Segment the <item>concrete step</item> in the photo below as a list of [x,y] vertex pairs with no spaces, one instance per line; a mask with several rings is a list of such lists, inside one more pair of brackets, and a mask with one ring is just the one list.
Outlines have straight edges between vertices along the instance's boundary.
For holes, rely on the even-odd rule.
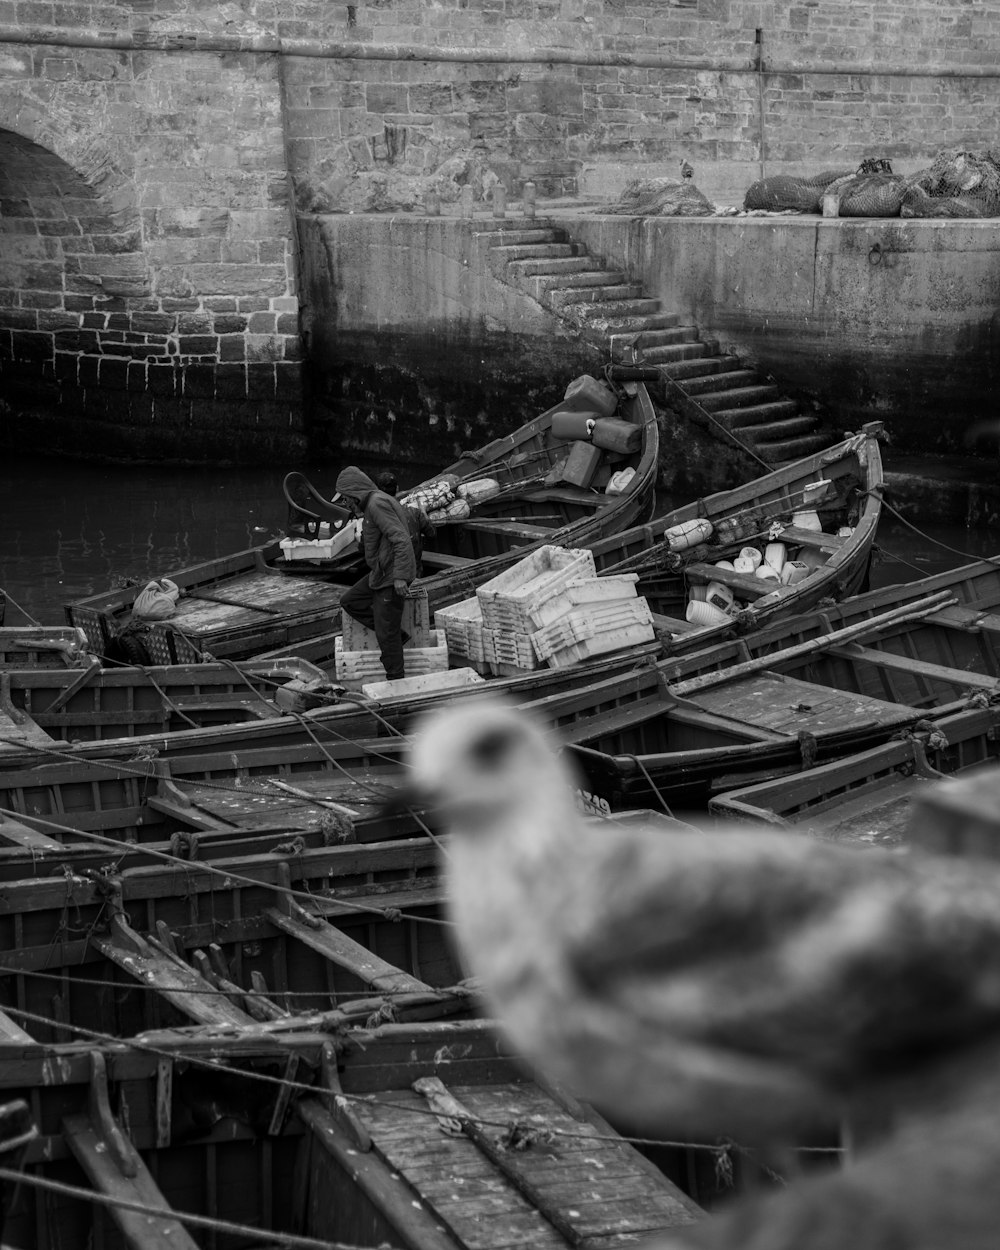
[[[758,377],[754,371],[738,369],[724,370],[720,369],[702,376],[691,376],[680,380],[685,392],[693,397],[701,398],[709,393],[730,391],[745,386],[751,386]],[[732,357],[718,359],[732,360]]]
[[[563,316],[577,321],[591,323],[600,323],[600,327],[608,333],[621,333],[640,328],[638,321],[649,315],[655,315],[660,309],[660,300],[645,298],[630,299],[601,301],[596,303],[582,302],[561,305],[560,310]],[[609,329],[614,324],[615,330]]]
[[771,403],[780,400],[780,390],[772,385],[765,384],[753,386],[743,386],[732,389],[698,395],[698,402],[708,411],[717,412],[740,408],[751,408]]
[[746,407],[742,407],[726,410],[717,410],[712,414],[729,429],[737,430],[796,417],[800,414],[798,406],[794,401],[784,400]]
[[833,444],[829,434],[817,433],[787,440],[759,443],[755,448],[758,454],[769,462],[778,465],[797,460]]
[[494,245],[490,250],[490,258],[497,262],[509,264],[511,262],[523,259],[535,259],[573,257],[585,254],[575,244],[553,242],[551,243],[534,243]]
[[688,324],[682,325],[676,324],[676,317],[674,325],[660,329],[644,332],[640,337],[639,351],[644,360],[648,359],[648,354],[654,352],[657,348],[674,344],[680,342],[690,342],[699,340],[699,327]]
[[803,415],[778,421],[731,430],[732,432],[755,447],[762,442],[786,441],[814,430],[816,421],[813,415]]
[[[652,349],[644,354],[643,363],[660,367],[669,367],[681,361],[705,360],[716,356],[717,350],[714,345],[701,341],[695,340],[686,342],[670,344]],[[670,376],[676,379],[676,375],[671,372]]]
[[[562,291],[578,292],[586,288],[593,287],[605,290],[610,289],[628,289],[640,292],[643,288],[627,283],[627,274],[602,270],[594,270],[576,273],[571,276],[560,274],[541,274],[521,280],[540,300],[544,294],[555,295]],[[571,280],[572,288],[567,285]]]
[[702,341],[699,345],[705,349],[704,355],[660,363],[659,367],[664,374],[676,381],[686,388],[687,381],[703,377],[712,376],[732,370],[736,362],[736,357],[717,354],[717,348]]
[[575,274],[593,271],[597,268],[594,259],[586,254],[572,256],[517,260],[509,262],[508,269],[511,275],[520,278],[538,277],[563,274]]
[[515,225],[504,227],[499,225],[495,228],[480,229],[476,231],[477,236],[496,240],[495,246],[527,244],[564,243],[568,240],[564,230],[545,227],[519,227]]
[[608,323],[602,329],[609,337],[609,345],[614,353],[620,354],[623,350],[638,339],[644,342],[651,333],[677,326],[678,316],[660,311],[626,319],[619,325]]
[[[624,282],[611,285],[599,285],[592,287],[561,284],[547,292],[547,302],[554,308],[559,309],[569,307],[577,308],[588,305],[619,305],[633,301],[638,302],[643,300],[644,287],[640,284]],[[644,301],[658,307],[660,301]],[[587,313],[588,317],[595,313]]]

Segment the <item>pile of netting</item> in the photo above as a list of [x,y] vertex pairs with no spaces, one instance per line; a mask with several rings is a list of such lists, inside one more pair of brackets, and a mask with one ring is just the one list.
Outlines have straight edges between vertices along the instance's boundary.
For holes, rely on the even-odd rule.
[[908,176],[894,174],[886,158],[866,158],[855,172],[829,171],[803,178],[787,175],[776,175],[753,183],[745,194],[744,209],[748,211],[819,213],[825,196],[837,195],[839,217],[1000,217],[1000,148],[980,154],[955,149],[940,153],[929,168]]
[[903,217],[949,217],[976,218],[1000,216],[1000,148],[990,148],[984,153],[974,153],[957,149],[940,153],[929,168],[910,178],[901,209]]
[[714,206],[692,182],[686,180],[681,183],[664,178],[634,179],[626,184],[618,200],[602,210],[611,214],[646,216],[706,216],[715,214]]

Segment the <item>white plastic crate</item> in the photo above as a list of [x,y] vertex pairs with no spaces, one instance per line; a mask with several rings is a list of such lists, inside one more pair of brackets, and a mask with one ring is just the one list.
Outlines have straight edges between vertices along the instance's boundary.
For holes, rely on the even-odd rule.
[[485,658],[501,675],[511,675],[515,672],[531,671],[540,668],[541,662],[538,658],[530,635],[522,632],[484,629],[483,634]]
[[638,574],[631,573],[605,577],[582,578],[572,582],[557,593],[532,606],[528,613],[531,630],[541,629],[557,621],[570,612],[584,606],[599,610],[606,602],[634,601],[637,596]]
[[[405,649],[429,646],[430,616],[426,590],[411,592],[404,601],[401,623],[401,630],[409,636]],[[348,612],[341,610],[341,634],[344,640],[344,651],[379,651],[380,647],[375,633],[350,616]]]
[[[337,679],[342,682],[387,681],[378,651],[366,650],[353,651],[344,648],[342,636],[335,639],[335,668]],[[426,647],[411,647],[404,650],[405,673],[408,677],[447,670],[449,661],[448,648],[444,635],[435,630],[430,632],[430,644]]]
[[477,598],[473,597],[434,611],[434,628],[445,632],[450,652],[454,654],[468,654],[472,638],[478,635],[481,649],[482,610]]
[[[567,613],[564,617],[530,636],[539,660],[551,661],[551,657],[580,644],[589,644],[588,654],[600,654],[637,641],[651,641],[654,637],[651,613],[645,598],[618,600]],[[647,630],[647,636],[635,638],[631,635],[638,626]],[[625,642],[616,641],[623,632],[629,634]],[[596,646],[603,639],[609,640],[608,645]]]
[[530,633],[532,615],[538,612],[543,603],[559,593],[573,581],[597,576],[593,553],[586,549],[573,551],[546,544],[479,588],[476,594],[482,608],[485,627],[495,630]]

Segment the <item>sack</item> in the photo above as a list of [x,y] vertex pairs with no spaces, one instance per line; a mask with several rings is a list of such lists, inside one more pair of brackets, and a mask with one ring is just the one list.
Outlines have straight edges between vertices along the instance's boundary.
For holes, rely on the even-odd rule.
[[168,578],[158,580],[151,580],[135,599],[132,609],[133,616],[142,620],[165,620],[174,614],[176,602],[180,594],[178,586]]

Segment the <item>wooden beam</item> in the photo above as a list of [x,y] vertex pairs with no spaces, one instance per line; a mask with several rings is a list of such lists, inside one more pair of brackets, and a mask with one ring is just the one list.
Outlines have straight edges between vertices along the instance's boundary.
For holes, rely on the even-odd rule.
[[0,816],[0,840],[31,850],[58,851],[63,850],[63,843],[21,822],[5,816]]
[[1000,678],[961,669],[953,668],[853,643],[830,648],[828,654],[841,658],[858,660],[875,665],[921,676],[955,686],[1000,693]]
[[9,1016],[0,1009],[0,1045],[11,1043],[22,1044],[26,1043],[30,1045],[35,1044],[35,1039]]
[[112,919],[110,936],[92,935],[90,941],[93,946],[144,986],[154,988],[158,994],[184,1014],[197,1023],[246,1027],[255,1025],[253,1017],[236,1006],[192,968],[181,961],[172,959],[162,950],[158,950],[128,926],[121,916]]
[[421,992],[432,991],[431,987],[375,955],[365,947],[325,921],[317,919],[316,928],[303,920],[276,909],[267,909],[266,916],[275,926],[332,962],[350,972],[366,984],[384,993]]
[[[63,1134],[68,1145],[97,1191],[111,1198],[118,1198],[154,1209],[163,1209],[169,1205],[136,1151],[135,1175],[127,1176],[120,1171],[103,1138],[89,1119],[82,1115],[70,1115],[63,1119]],[[197,1244],[179,1220],[152,1216],[112,1205],[108,1210],[130,1250],[198,1250]]]

